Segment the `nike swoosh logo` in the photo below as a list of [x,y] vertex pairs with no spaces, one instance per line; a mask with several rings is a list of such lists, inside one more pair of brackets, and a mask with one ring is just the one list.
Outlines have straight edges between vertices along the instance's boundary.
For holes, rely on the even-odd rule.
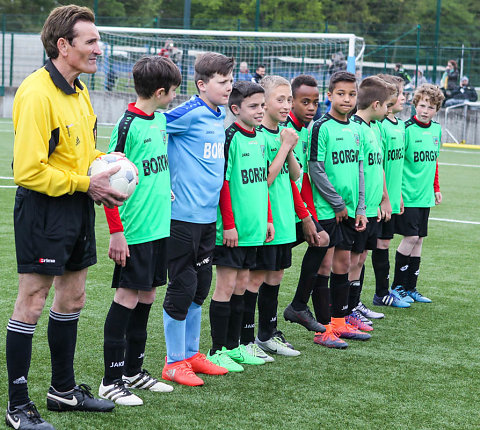
[[13,418],[8,414],[7,413],[7,418],[12,426],[16,429],[19,429],[20,425],[20,420],[18,417],[16,421],[14,418]]
[[76,397],[74,395],[72,399],[67,399],[63,397],[60,397],[50,393],[48,393],[48,397],[53,400],[55,400],[70,406],[76,406],[78,403],[78,401]]

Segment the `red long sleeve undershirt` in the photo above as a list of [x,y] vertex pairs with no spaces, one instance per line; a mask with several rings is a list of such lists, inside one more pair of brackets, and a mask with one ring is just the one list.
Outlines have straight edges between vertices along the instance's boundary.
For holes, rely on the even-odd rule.
[[436,163],[436,168],[434,180],[434,192],[440,192],[439,177],[439,172],[438,163],[438,159]]
[[124,231],[123,225],[121,221],[118,209],[118,207],[111,208],[111,209],[104,206],[104,210],[106,215],[107,222],[109,227],[110,234],[111,234]]
[[310,180],[307,173],[304,173],[302,184],[301,196],[306,204],[308,210],[317,222],[319,220],[318,219],[316,211],[313,200],[313,192],[311,186]]
[[294,181],[290,180],[292,189],[293,199],[295,212],[299,219],[303,219],[307,217],[310,215],[308,211],[305,207],[305,205],[300,193]]

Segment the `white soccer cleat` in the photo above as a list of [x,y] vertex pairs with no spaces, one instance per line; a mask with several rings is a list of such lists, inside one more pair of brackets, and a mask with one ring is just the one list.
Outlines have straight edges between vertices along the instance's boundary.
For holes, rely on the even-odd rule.
[[272,353],[285,356],[294,357],[300,355],[300,351],[295,350],[290,348],[283,342],[279,336],[275,336],[265,341],[260,341],[257,336],[256,340],[255,338],[255,343],[263,350],[268,353]]
[[148,371],[142,368],[142,371],[136,375],[131,377],[123,376],[123,379],[125,383],[125,387],[129,389],[139,389],[148,390],[154,392],[169,392],[173,391],[173,387],[158,380],[150,375]]
[[143,400],[134,394],[125,387],[124,381],[120,379],[109,385],[103,385],[103,378],[99,388],[99,397],[110,400],[114,402],[119,405],[126,406],[136,406],[143,405]]

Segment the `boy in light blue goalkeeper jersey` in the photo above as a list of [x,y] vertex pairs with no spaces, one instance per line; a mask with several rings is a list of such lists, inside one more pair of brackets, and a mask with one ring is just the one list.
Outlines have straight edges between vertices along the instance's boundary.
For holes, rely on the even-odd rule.
[[166,129],[169,136],[168,149],[171,177],[171,186],[175,198],[172,205],[172,214],[168,269],[169,281],[163,305],[164,311],[164,326],[167,351],[166,363],[162,375],[164,379],[187,385],[202,385],[203,381],[193,373],[226,373],[225,369],[206,362],[205,356],[199,353],[199,345],[201,318],[201,307],[209,292],[212,276],[212,255],[215,244],[217,208],[224,177],[224,153],[225,133],[223,124],[225,116],[224,106],[228,101],[232,89],[234,60],[218,53],[205,53],[197,58],[195,65],[195,81],[199,94],[183,104],[165,114],[167,124]]

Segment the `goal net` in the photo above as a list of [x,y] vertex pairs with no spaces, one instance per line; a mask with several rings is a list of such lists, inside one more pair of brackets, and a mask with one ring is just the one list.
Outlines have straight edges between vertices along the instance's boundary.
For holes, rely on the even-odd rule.
[[195,58],[200,54],[211,51],[234,57],[236,61],[234,79],[249,79],[255,72],[257,65],[264,65],[268,74],[277,74],[289,79],[303,73],[313,75],[317,80],[321,89],[326,87],[331,72],[343,69],[361,73],[364,48],[364,40],[352,34],[283,33],[165,29],[154,29],[115,27],[98,27],[101,35],[103,55],[100,59],[98,71],[94,76],[83,76],[90,89],[117,92],[133,92],[132,67],[139,58],[145,55],[162,55],[171,58],[180,68],[182,75],[182,84],[177,93],[190,95],[196,92],[193,79]]

